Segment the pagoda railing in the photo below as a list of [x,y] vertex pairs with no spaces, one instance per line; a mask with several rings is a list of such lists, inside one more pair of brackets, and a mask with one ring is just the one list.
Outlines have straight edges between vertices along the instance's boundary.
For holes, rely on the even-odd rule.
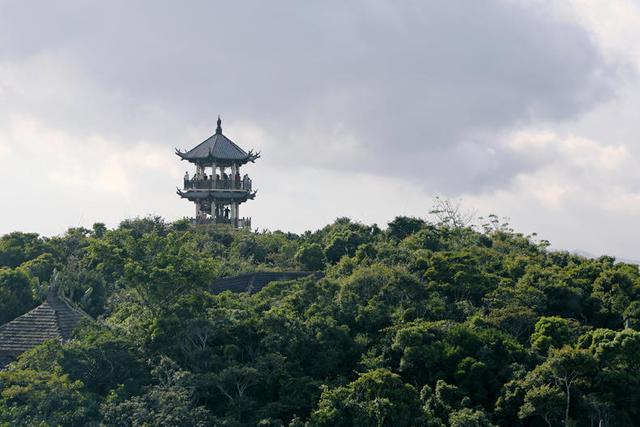
[[209,216],[205,217],[200,217],[195,219],[195,222],[199,224],[225,224],[232,225],[237,228],[251,228],[251,218],[241,218],[233,219],[221,217],[215,218]]
[[184,190],[235,190],[252,191],[252,180],[248,178],[242,180],[230,179],[184,179]]

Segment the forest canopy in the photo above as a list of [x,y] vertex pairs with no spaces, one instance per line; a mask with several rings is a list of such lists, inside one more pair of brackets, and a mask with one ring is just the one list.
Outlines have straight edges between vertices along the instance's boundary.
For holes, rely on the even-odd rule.
[[[18,231],[0,237],[0,325],[42,303],[53,280],[61,293],[96,320],[83,322],[69,343],[50,341],[20,356],[0,373],[0,426],[60,425],[65,426],[492,426],[635,426],[640,418],[640,278],[639,266],[616,261],[613,257],[591,258],[550,250],[548,242],[515,232],[494,215],[477,227],[442,210],[433,221],[399,216],[383,228],[341,218],[319,230],[302,234],[232,229],[226,226],[194,225],[186,220],[169,223],[160,218],[128,219],[112,230],[99,223],[90,228],[70,228],[64,235],[50,238]],[[272,283],[256,293],[210,293],[214,279],[253,271],[316,271],[320,274],[293,281]]]

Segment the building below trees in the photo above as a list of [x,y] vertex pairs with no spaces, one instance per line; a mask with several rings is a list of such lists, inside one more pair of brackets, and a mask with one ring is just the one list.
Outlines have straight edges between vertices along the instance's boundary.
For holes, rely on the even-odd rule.
[[82,319],[89,319],[89,316],[67,299],[58,295],[54,292],[50,292],[45,302],[26,313],[0,327],[0,369],[21,354],[49,340],[68,341],[72,336],[74,330]]

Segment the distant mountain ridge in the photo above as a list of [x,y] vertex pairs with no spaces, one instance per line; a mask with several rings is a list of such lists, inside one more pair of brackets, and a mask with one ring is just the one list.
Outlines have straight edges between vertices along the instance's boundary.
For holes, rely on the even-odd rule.
[[[574,250],[569,251],[570,253],[588,258],[593,259],[599,258],[599,257],[604,255],[602,255],[598,256],[591,253],[590,252],[578,249],[574,249]],[[640,261],[628,258],[622,257],[615,257],[618,262],[626,263],[631,264],[636,264],[640,265]]]

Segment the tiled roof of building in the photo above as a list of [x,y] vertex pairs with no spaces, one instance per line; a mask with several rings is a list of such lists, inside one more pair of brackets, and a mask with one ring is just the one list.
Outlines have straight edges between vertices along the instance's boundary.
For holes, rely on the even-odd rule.
[[85,313],[74,307],[66,298],[50,295],[44,303],[23,315],[5,324],[0,327],[0,367],[20,354],[50,339],[56,339],[63,341],[70,339],[74,329],[82,318],[89,318]]
[[218,125],[216,133],[189,151],[183,152],[176,150],[176,152],[182,159],[196,162],[201,161],[224,163],[230,162],[243,163],[257,159],[260,156],[251,152],[246,152],[223,134],[222,133],[220,117],[218,119]]
[[225,291],[238,292],[248,292],[252,293],[257,292],[273,281],[280,281],[293,280],[313,275],[318,273],[307,271],[301,272],[263,272],[249,273],[236,276],[226,277],[219,279],[212,284],[209,291],[214,294],[218,294]]

